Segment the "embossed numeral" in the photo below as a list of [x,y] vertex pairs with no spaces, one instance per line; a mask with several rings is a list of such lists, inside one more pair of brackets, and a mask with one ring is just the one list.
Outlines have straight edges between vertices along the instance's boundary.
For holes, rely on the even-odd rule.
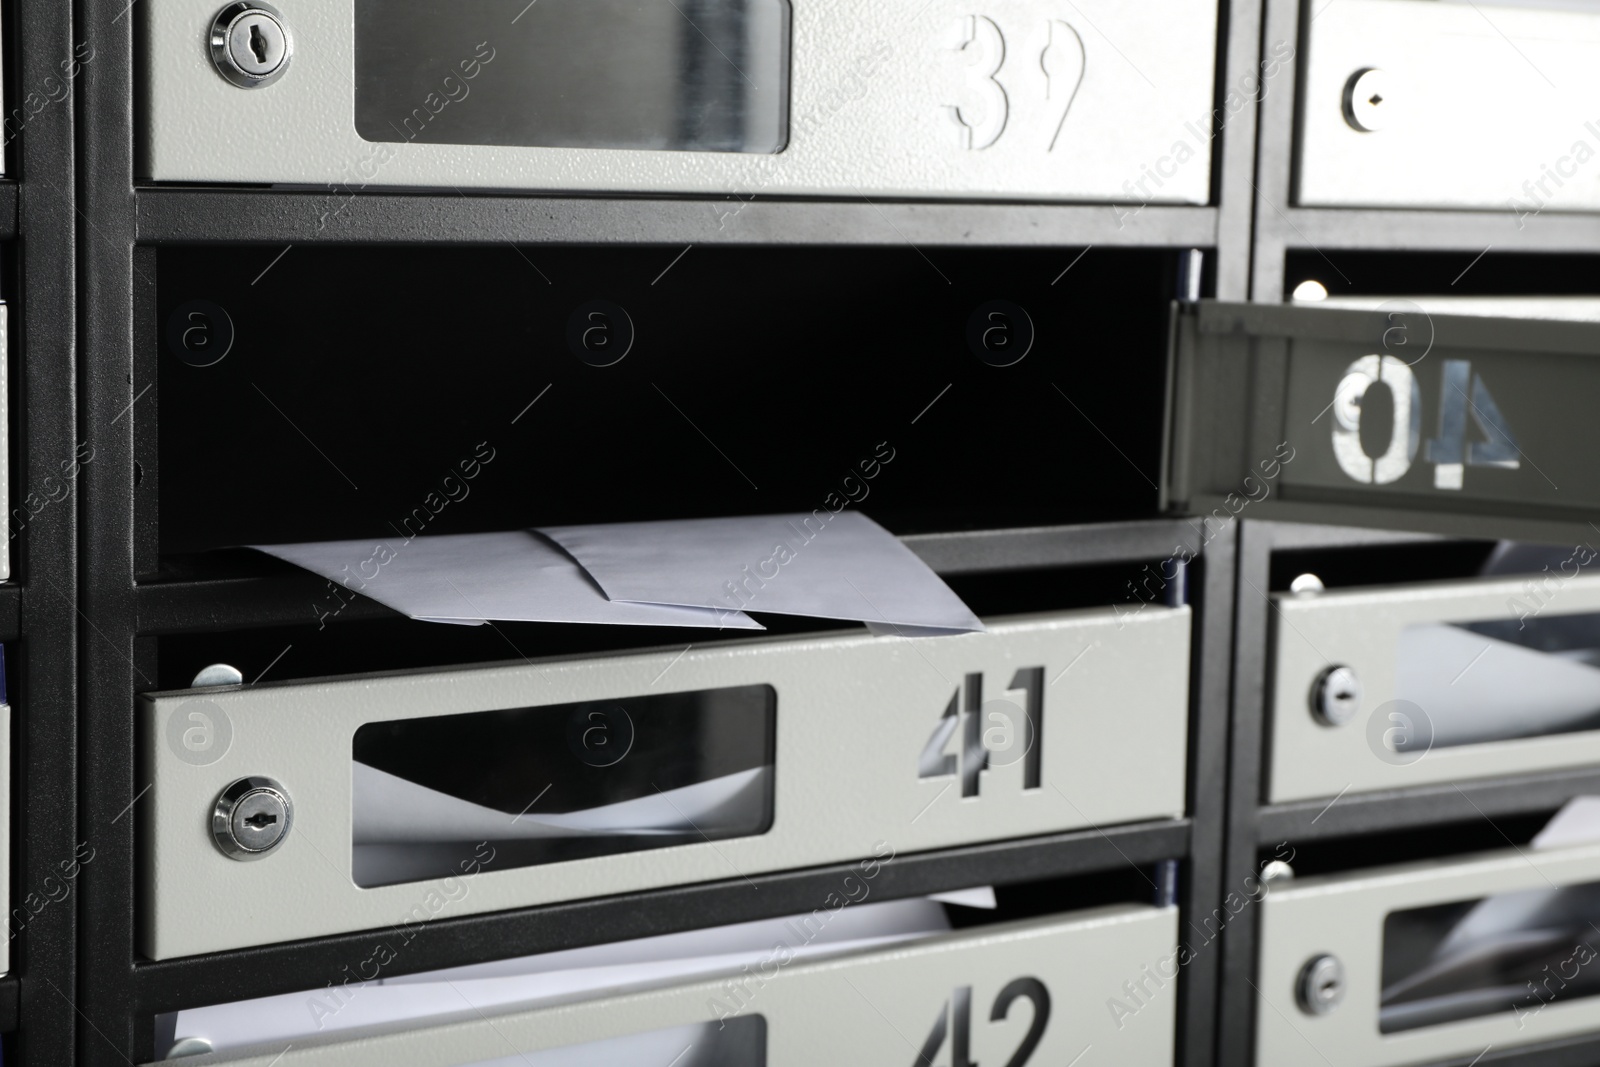
[[1003,33],[994,21],[984,16],[968,16],[965,41],[959,50],[967,71],[965,88],[970,102],[954,106],[955,118],[964,131],[965,147],[972,150],[986,149],[995,143],[1004,132],[1009,118],[1010,103],[1006,91],[996,78],[1006,60],[1006,45]]
[[1071,106],[1081,86],[1086,69],[1086,55],[1082,39],[1075,29],[1063,20],[1050,20],[1048,42],[1041,56],[1041,65],[1047,77],[1047,99],[1060,110],[1054,124],[1048,150],[1054,152],[1058,142]]
[[[960,66],[958,102],[945,105],[956,123],[962,147],[978,152],[994,146],[1017,124],[1012,121],[1017,102],[1023,101],[1025,135],[1047,152],[1053,152],[1060,141],[1070,109],[1082,85],[1086,69],[1086,51],[1080,34],[1062,19],[1046,19],[1020,63],[1007,64],[1009,49],[1006,33],[995,19],[982,14],[962,18],[956,53]],[[1043,46],[1034,52],[1042,38]]]

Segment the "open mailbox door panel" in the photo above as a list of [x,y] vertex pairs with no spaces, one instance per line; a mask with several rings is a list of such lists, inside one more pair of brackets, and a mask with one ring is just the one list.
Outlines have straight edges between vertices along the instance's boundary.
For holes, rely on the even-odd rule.
[[1600,394],[1600,323],[1426,313],[1406,300],[1373,311],[1206,302],[1174,306],[1164,509],[1183,513],[1329,523],[1547,542],[1594,536],[1600,509],[1600,418],[1592,398]]

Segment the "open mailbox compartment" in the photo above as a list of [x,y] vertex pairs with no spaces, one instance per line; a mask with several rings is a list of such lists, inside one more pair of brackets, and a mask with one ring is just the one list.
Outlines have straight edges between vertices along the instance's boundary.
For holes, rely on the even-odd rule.
[[[315,589],[323,584],[237,546],[284,541],[466,533],[556,524],[801,510],[839,495],[901,535],[932,535],[1156,515],[1161,412],[1118,402],[1130,380],[1158,393],[1164,381],[1164,311],[1187,255],[1166,249],[1107,250],[1097,272],[1072,272],[1079,250],[598,246],[252,248],[166,245],[143,250],[143,336],[134,413],[141,594],[243,584]],[[971,566],[950,580],[991,632],[914,644],[777,619],[766,637],[725,635],[687,649],[665,630],[532,624],[449,627],[355,607],[323,614],[315,601],[214,627],[152,628],[142,646],[150,682],[138,699],[140,763],[158,780],[140,827],[140,952],[161,961],[384,927],[463,860],[483,865],[463,917],[851,861],[905,822],[900,848],[930,850],[1137,824],[1181,825],[1187,811],[1192,617],[1175,557],[1154,594],[1135,594],[1165,543],[1087,566]],[[264,862],[233,863],[192,816],[234,779],[270,776],[294,796],[293,831]],[[425,792],[433,806],[499,821],[489,835],[396,834],[393,816]],[[597,715],[630,737],[643,768],[586,765],[569,743]],[[228,725],[230,743],[214,762],[189,759],[171,739],[195,713]],[[620,803],[665,811],[609,836],[577,822]],[[247,687],[190,688],[197,671],[219,661],[239,666]],[[217,508],[206,490],[230,478],[254,487],[249,507]],[[532,739],[546,739],[567,763],[551,774],[520,759]],[[228,910],[201,905],[193,893],[220,880],[243,893]],[[309,879],[318,905],[286,914],[269,903]],[[983,715],[1013,706],[1012,741],[986,742]],[[750,779],[702,811],[679,791]],[[471,767],[532,789],[512,797],[473,785]],[[674,752],[654,727],[674,715],[697,723]],[[456,769],[432,755],[469,734]],[[1150,738],[1139,748],[1125,743],[1129,720]],[[249,277],[236,270],[244,251],[261,261]],[[491,838],[493,864],[472,847]],[[962,827],[939,829],[947,807]],[[503,397],[503,412],[471,400]]]
[[[551,524],[811,511],[835,494],[899,534],[1115,520],[1155,515],[1162,412],[1121,401],[1129,387],[1160,394],[1165,372],[1165,314],[1184,255],[1170,250],[1095,250],[1069,271],[1083,249],[657,247],[303,247],[166,246],[143,250],[144,346],[135,379],[137,566],[143,580],[202,575],[249,565],[194,554],[246,544],[512,529]],[[249,506],[217,507],[221,486],[250,485]]]

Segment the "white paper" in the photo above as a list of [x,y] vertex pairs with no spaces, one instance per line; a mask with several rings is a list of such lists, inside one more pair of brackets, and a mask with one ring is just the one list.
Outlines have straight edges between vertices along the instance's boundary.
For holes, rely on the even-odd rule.
[[764,806],[772,768],[759,767],[638,798],[562,814],[541,814],[531,810],[515,816],[423,786],[357,761],[353,765],[352,822],[355,845],[576,837],[594,834],[675,834],[720,828],[730,819],[746,819],[750,810]]
[[[1534,889],[1490,897],[1480,902],[1460,920],[1436,951],[1436,958],[1445,959],[1486,943],[1514,941],[1520,932],[1579,917],[1600,919],[1600,911],[1591,910],[1594,904],[1600,903],[1600,892],[1586,887],[1539,887]],[[1531,849],[1542,850],[1590,844],[1600,841],[1600,796],[1581,796],[1570,799],[1530,842]]]
[[998,905],[994,889],[991,885],[928,895],[927,899],[945,904],[985,910],[996,910]]
[[823,906],[809,914],[726,926],[385,979],[178,1012],[175,1037],[203,1037],[218,1051],[325,1036],[361,1027],[413,1025],[454,1016],[473,1018],[512,1006],[523,1009],[672,984],[711,975],[739,973],[746,965],[754,969],[773,957],[777,943],[784,943],[792,961],[871,949],[931,937],[951,929],[942,906],[926,898],[850,904],[833,911]]
[[715,612],[750,611],[867,622],[878,632],[915,634],[982,631],[983,625],[932,570],[890,533],[859,512],[818,510],[814,513],[545,528],[540,529],[577,559],[613,601],[677,605]]
[[1404,628],[1397,647],[1396,696],[1418,705],[1432,725],[1431,743],[1437,747],[1563,732],[1575,728],[1600,712],[1600,669],[1575,660],[1534,650],[1445,624],[1420,624]]
[[737,610],[621,603],[610,600],[575,561],[547,541],[525,530],[498,533],[250,546],[322,576],[418,620],[477,624],[485,620],[746,629],[764,628]]
[[1548,849],[1600,843],[1600,796],[1574,796],[1560,809],[1531,841],[1531,847],[1535,849]]
[[[1600,886],[1583,885],[1562,887],[1542,887],[1491,896],[1476,903],[1437,945],[1428,964],[1383,991],[1385,1001],[1416,987],[1454,973],[1471,986],[1459,992],[1462,996],[1491,995],[1493,990],[1482,990],[1483,975],[1495,973],[1494,961],[1538,949],[1552,942],[1563,945],[1589,928],[1591,922],[1600,918]],[[1571,799],[1532,840],[1530,847],[1541,850],[1600,842],[1600,797],[1582,796]]]

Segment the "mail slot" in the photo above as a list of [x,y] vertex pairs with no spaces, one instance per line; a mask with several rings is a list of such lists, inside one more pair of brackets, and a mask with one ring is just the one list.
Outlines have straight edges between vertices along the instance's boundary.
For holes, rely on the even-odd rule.
[[1300,99],[1298,203],[1309,206],[1353,206],[1485,209],[1521,216],[1551,210],[1599,209],[1600,126],[1588,104],[1600,90],[1600,13],[1574,4],[1457,4],[1415,0],[1344,0],[1327,8],[1317,7],[1309,28]]
[[1308,1042],[1337,1067],[1385,1067],[1475,1056],[1491,1045],[1497,1049],[1537,1043],[1600,1028],[1594,925],[1600,914],[1600,845],[1510,849],[1302,879],[1274,886],[1261,905],[1256,1062],[1265,1066],[1303,1059]]
[[218,0],[162,0],[142,8],[142,176],[156,181],[289,183],[327,188],[339,199],[364,189],[405,186],[539,190],[1047,199],[1204,204],[1208,199],[1218,4],[1212,0],[1177,5],[1157,22],[1113,0],[1085,0],[1075,7],[1030,0],[994,0],[977,8],[951,0],[907,0],[848,6],[812,0],[484,0],[466,6],[419,0],[281,0],[220,5]]
[[[453,1018],[426,1026],[398,1023],[364,1029],[361,1034],[301,1037],[224,1050],[206,1061],[244,1067],[334,1065],[360,1067],[404,1063],[425,1067],[693,1064],[703,1067],[779,1067],[809,1063],[971,1062],[1020,1065],[1067,1064],[1090,1048],[1115,1063],[1143,1067],[1172,1064],[1177,996],[1177,910],[1124,904],[952,933],[815,960],[801,959],[791,947],[824,922],[847,922],[853,908],[798,917],[776,935],[758,963],[740,972],[641,991],[561,998],[534,1009],[472,1011],[469,1006],[493,995],[493,964],[465,974],[403,977],[399,983],[345,989],[344,1011],[373,1013],[376,1001],[404,1002],[399,1011],[454,1002]],[[289,1006],[303,1025],[305,995]],[[1125,987],[1143,989],[1135,1010]],[[1106,1009],[1112,1001],[1125,1005],[1121,1017]]]
[[1600,323],[1504,315],[1452,313],[1399,298],[1368,309],[1229,304],[1205,301],[1175,311],[1171,419],[1164,493],[1168,508],[1189,513],[1369,526],[1546,543],[1572,543],[1594,535],[1588,522],[1600,507],[1600,470],[1589,459],[1600,443],[1590,401],[1600,387]]
[[1268,800],[1279,802],[1600,763],[1600,578],[1584,572],[1595,552],[1581,544],[1556,554],[1550,568],[1526,577],[1410,584],[1303,594],[1273,593],[1271,720]]
[[984,634],[910,640],[849,635],[733,643],[482,668],[156,693],[139,699],[141,749],[154,781],[143,823],[143,952],[157,959],[400,924],[439,879],[472,878],[451,914],[467,914],[851,860],[889,839],[902,852],[1179,815],[1184,811],[1190,610],[1152,607],[1136,614],[1097,609],[995,620]]

